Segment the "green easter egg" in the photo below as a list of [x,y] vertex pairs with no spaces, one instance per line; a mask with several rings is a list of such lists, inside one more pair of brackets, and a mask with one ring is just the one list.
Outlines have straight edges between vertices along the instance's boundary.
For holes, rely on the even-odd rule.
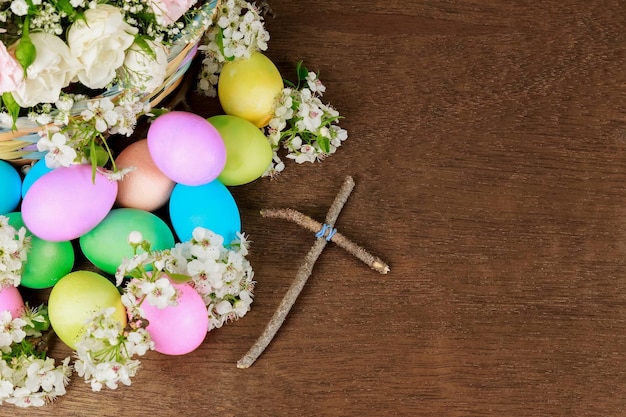
[[113,275],[124,259],[130,259],[134,254],[133,249],[127,240],[131,231],[139,231],[145,240],[150,242],[152,250],[162,250],[172,248],[175,243],[173,233],[164,221],[154,214],[143,210],[131,208],[120,208],[111,210],[101,223],[89,232],[80,237],[79,242],[82,251],[89,261],[102,271]]
[[229,115],[219,115],[206,119],[219,131],[226,148],[226,164],[217,179],[226,186],[234,186],[248,183],[260,177],[271,164],[273,153],[268,140],[260,129],[247,120],[240,117]]
[[[31,236],[31,247],[28,252],[21,279],[21,285],[26,288],[37,289],[49,288],[55,285],[60,279],[71,271],[74,265],[75,259],[74,249],[70,241],[53,242],[41,239],[33,235],[27,230],[27,236]],[[12,212],[7,215],[10,225],[17,229],[25,226],[20,212]]]

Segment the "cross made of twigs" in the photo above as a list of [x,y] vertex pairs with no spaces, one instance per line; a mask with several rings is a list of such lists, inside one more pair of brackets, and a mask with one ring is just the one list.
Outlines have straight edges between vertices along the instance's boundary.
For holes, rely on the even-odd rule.
[[260,215],[270,218],[280,218],[294,222],[311,231],[316,232],[317,239],[307,254],[297,273],[296,277],[288,290],[264,331],[247,353],[237,362],[237,368],[247,368],[251,366],[267,347],[281,326],[312,272],[313,267],[328,242],[332,241],[367,264],[373,269],[382,274],[388,273],[390,269],[386,263],[370,254],[364,249],[351,241],[335,229],[334,225],[340,213],[355,185],[353,178],[348,176],[345,180],[341,189],[337,195],[327,214],[324,225],[293,209],[278,209],[262,210]]

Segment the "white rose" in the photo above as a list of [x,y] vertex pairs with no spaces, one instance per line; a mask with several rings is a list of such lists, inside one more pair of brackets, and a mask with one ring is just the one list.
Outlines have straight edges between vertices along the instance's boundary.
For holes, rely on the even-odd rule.
[[138,32],[137,28],[131,26],[125,22],[119,9],[113,6],[105,4],[99,4],[84,12],[84,19],[79,19],[72,24],[67,34],[68,44],[72,55],[80,62],[82,66],[77,75],[81,83],[90,88],[103,88],[114,79],[116,71],[124,62],[125,52],[134,42],[134,35]]
[[148,45],[155,55],[151,56],[138,45],[134,44],[128,49],[123,67],[119,71],[122,79],[131,86],[138,88],[145,93],[149,93],[160,87],[163,83],[166,75],[167,63],[167,54],[164,46],[156,42],[147,40]]
[[78,69],[79,64],[71,55],[68,47],[59,37],[41,32],[30,33],[30,37],[36,49],[36,60],[27,68],[27,76],[18,89],[13,92],[13,96],[18,104],[22,107],[30,107],[40,103],[53,103],[59,99],[61,89],[69,85],[74,78]]

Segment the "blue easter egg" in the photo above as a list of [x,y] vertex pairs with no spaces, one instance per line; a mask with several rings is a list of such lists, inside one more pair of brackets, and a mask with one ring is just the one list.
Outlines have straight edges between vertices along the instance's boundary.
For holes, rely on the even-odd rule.
[[36,163],[32,166],[25,176],[24,181],[23,179],[21,194],[23,199],[32,184],[38,179],[45,174],[53,170],[53,169],[48,167],[44,159],[41,159]]
[[0,216],[15,210],[19,204],[21,199],[21,191],[22,181],[19,173],[13,166],[4,160],[0,160]]
[[175,186],[170,197],[169,208],[170,219],[174,230],[180,241],[187,241],[191,239],[193,230],[197,227],[203,227],[221,235],[226,244],[237,238],[236,234],[241,228],[240,214],[236,203],[230,191],[218,179],[206,184],[198,186],[190,186],[179,184]]

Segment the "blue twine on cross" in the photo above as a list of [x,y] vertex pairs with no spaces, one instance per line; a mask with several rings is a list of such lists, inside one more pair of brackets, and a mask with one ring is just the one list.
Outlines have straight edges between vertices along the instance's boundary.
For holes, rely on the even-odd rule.
[[317,232],[315,236],[319,238],[322,237],[326,236],[326,240],[329,241],[331,240],[333,236],[337,231],[337,229],[330,226],[326,224],[323,224],[321,229]]

